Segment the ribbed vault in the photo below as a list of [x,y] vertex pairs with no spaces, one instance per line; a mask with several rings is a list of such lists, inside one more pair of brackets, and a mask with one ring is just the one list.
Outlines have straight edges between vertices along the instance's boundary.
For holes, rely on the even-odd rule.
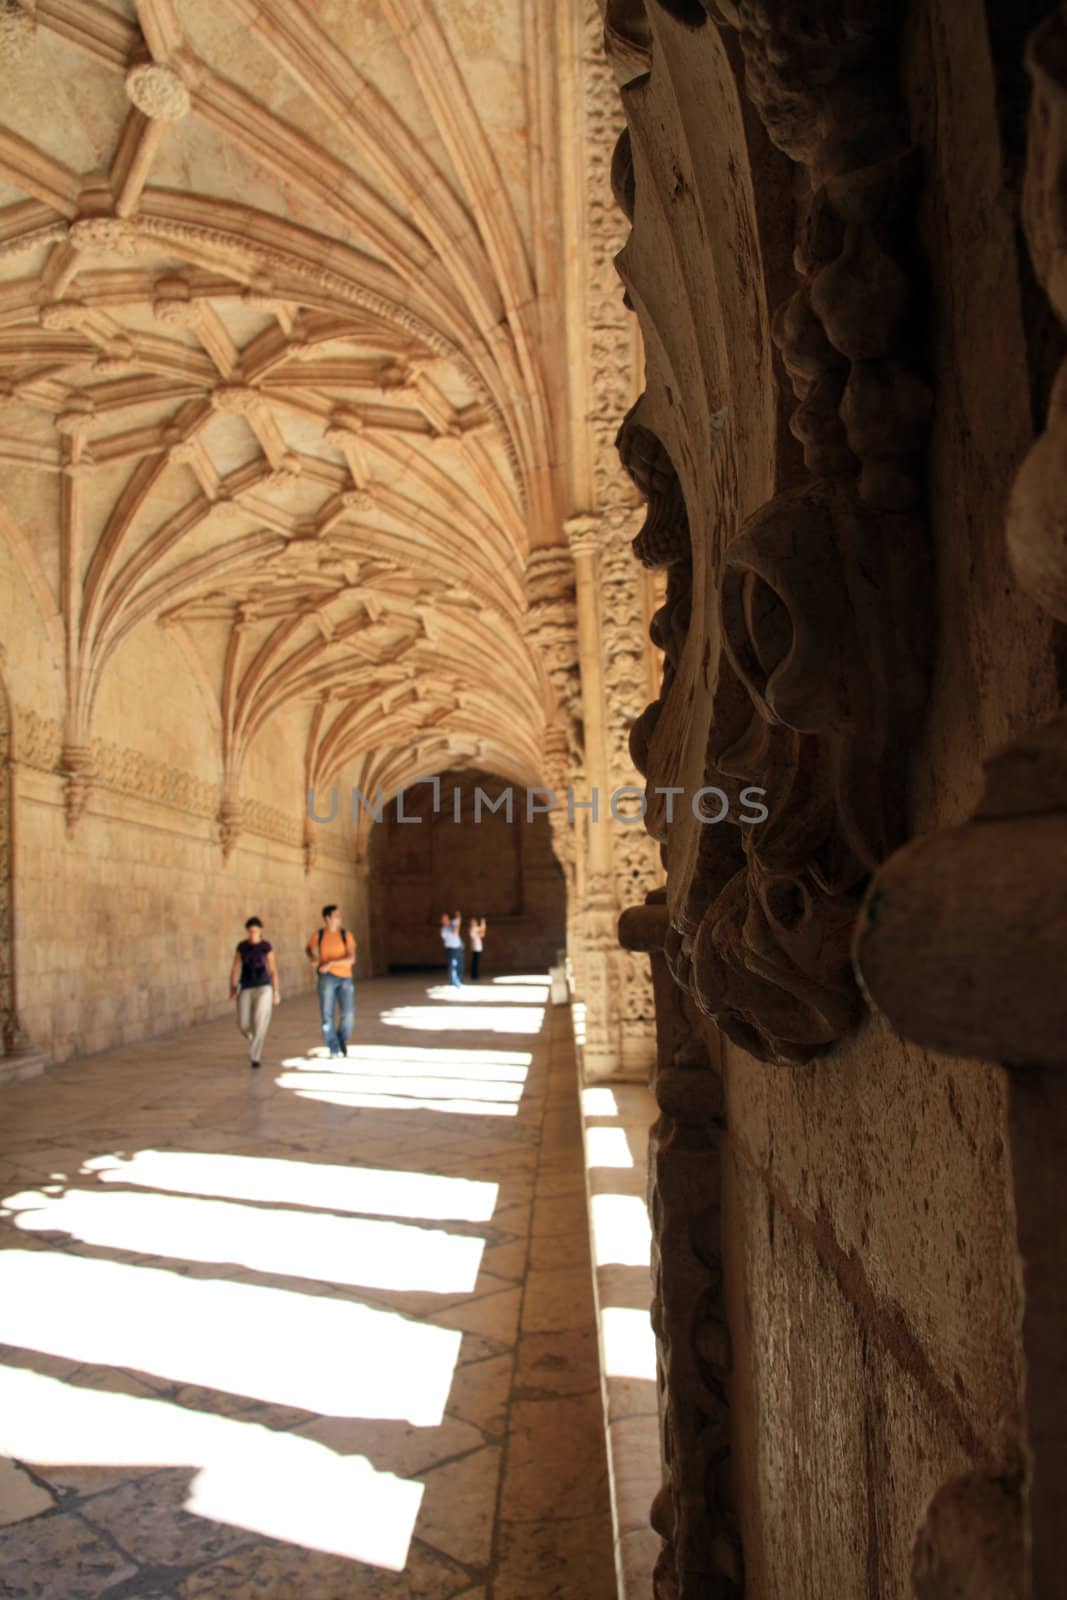
[[328,784],[345,770],[390,792],[414,775],[468,760],[527,782],[536,780],[550,688],[522,635],[523,575],[530,547],[559,538],[560,517],[545,354],[549,307],[535,257],[553,235],[537,148],[544,41],[537,6],[448,7],[421,0],[305,5],[296,0],[37,0],[3,0],[4,125],[0,134],[0,518],[66,673],[66,769],[88,760],[96,696],[109,661],[135,628],[161,622],[179,638],[192,671],[219,707],[223,781],[236,794],[247,749],[276,711],[307,706],[307,781]]

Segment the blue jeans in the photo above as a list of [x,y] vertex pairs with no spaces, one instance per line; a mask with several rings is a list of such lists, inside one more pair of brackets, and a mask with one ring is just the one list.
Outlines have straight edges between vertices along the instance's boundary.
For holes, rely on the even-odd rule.
[[464,948],[445,948],[449,982],[453,987],[462,987]]
[[[338,1053],[345,1056],[348,1041],[354,1028],[355,1012],[354,979],[319,973],[317,981],[317,989],[320,1006],[322,1029],[324,1041],[331,1054]],[[340,1023],[335,1029],[335,1007],[340,1004]]]

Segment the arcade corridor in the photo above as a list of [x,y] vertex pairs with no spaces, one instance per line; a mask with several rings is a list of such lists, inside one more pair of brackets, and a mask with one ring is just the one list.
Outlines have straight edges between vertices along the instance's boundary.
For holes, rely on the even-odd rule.
[[615,1592],[574,1062],[567,1013],[549,1011],[541,977],[502,978],[452,997],[423,978],[369,981],[358,988],[357,1038],[345,1063],[309,1056],[317,1029],[311,1000],[286,1002],[275,1017],[263,1070],[252,1074],[230,1017],[66,1065],[5,1092],[0,1169],[0,1522],[0,1591],[7,1600],[231,1600],[260,1595],[322,1600],[517,1600],[558,1594],[608,1600]]

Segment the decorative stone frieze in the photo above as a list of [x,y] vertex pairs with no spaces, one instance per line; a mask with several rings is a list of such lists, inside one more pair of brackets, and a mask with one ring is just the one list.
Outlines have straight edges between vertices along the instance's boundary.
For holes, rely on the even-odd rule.
[[100,216],[79,218],[70,225],[68,237],[71,247],[78,252],[96,252],[126,256],[136,255],[139,247],[138,233],[131,223],[119,218]]

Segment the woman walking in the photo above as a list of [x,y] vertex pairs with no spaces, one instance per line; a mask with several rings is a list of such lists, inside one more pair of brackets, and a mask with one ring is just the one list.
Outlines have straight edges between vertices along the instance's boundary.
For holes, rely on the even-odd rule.
[[259,917],[251,916],[245,924],[247,937],[237,945],[230,975],[230,999],[237,998],[237,1026],[250,1043],[250,1064],[252,1068],[260,1068],[263,1045],[271,1020],[273,1004],[280,1002],[277,970],[272,946],[263,936],[263,925]]

